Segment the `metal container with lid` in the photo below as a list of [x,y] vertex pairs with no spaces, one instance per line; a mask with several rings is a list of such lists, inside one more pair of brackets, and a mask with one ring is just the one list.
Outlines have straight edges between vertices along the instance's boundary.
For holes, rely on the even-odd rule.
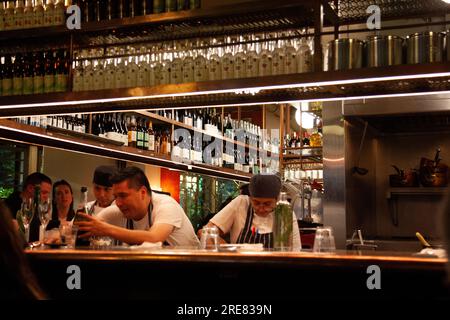
[[445,36],[445,40],[446,56],[446,61],[450,61],[450,30],[447,30]]
[[348,69],[361,68],[363,65],[363,49],[364,45],[363,41],[355,39],[345,38],[343,39],[337,39],[329,42],[328,47],[328,66],[329,70],[344,70]]
[[388,35],[390,36],[369,36],[367,43],[367,67],[376,67],[385,66],[398,65],[403,63],[403,40],[401,37]]
[[425,32],[417,33],[408,36],[407,41],[407,63],[410,64],[427,63],[436,62],[440,62],[443,60],[444,34],[430,31]]

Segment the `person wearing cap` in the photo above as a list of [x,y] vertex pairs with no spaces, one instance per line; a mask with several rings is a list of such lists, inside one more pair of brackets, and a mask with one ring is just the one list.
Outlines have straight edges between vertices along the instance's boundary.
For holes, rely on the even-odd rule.
[[117,172],[116,168],[112,166],[100,166],[95,169],[93,179],[93,191],[95,200],[87,203],[88,208],[90,213],[96,215],[101,211],[106,208],[110,206],[114,201],[114,197],[113,193],[112,184],[110,180],[112,176]]
[[[249,186],[249,196],[245,195],[240,195],[233,200],[213,217],[206,226],[216,226],[219,230],[220,237],[230,234],[230,242],[239,244],[246,243],[262,243],[265,248],[273,248],[273,236],[272,229],[274,212],[278,199],[281,188],[281,181],[276,175],[259,174],[252,177]],[[293,229],[293,251],[301,251],[301,246],[300,235],[295,214],[292,214],[294,228]],[[222,238],[221,242],[226,243]]]

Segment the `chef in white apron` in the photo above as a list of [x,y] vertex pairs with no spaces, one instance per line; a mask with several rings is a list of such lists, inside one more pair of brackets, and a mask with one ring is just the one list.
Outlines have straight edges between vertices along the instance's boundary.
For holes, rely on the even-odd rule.
[[[281,181],[277,176],[273,175],[260,174],[252,177],[249,186],[249,192],[250,196],[244,195],[238,196],[212,218],[206,226],[217,226],[221,236],[230,233],[230,242],[239,244],[244,243],[262,243],[266,249],[273,248],[273,234],[272,230],[273,220],[273,215],[281,188]],[[295,215],[293,212],[293,250],[297,251],[301,250],[301,246],[300,235]]]

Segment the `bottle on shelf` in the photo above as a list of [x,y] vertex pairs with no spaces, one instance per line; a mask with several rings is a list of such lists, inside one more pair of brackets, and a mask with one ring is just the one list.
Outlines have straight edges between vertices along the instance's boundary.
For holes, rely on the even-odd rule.
[[43,52],[37,52],[33,54],[34,65],[33,82],[33,93],[35,94],[39,94],[44,93],[44,88],[45,66],[45,57]]
[[55,86],[54,91],[57,92],[66,92],[68,89],[68,75],[69,71],[68,64],[68,60],[67,51],[63,49],[59,50],[56,54],[57,55],[56,60],[55,73]]
[[35,0],[34,11],[34,26],[37,27],[43,27],[44,25],[44,12],[43,0]]
[[47,93],[54,92],[55,88],[55,74],[56,74],[54,66],[54,52],[48,50],[45,54],[45,65],[44,86],[44,93]]
[[153,0],[153,13],[161,13],[165,11],[165,0]]
[[54,15],[53,24],[57,26],[60,26],[65,24],[65,15],[66,9],[64,4],[64,0],[56,0],[55,6],[54,9]]
[[23,29],[24,27],[25,22],[24,9],[24,2],[23,0],[19,0],[16,2],[16,6],[14,12],[15,17],[14,18],[15,22],[14,29]]
[[148,150],[154,152],[155,152],[155,134],[153,130],[152,121],[149,121],[148,128]]
[[53,0],[46,0],[46,2],[44,14],[44,26],[51,26],[55,24],[55,20],[54,22],[55,16],[55,8]]
[[23,88],[22,93],[25,95],[29,94],[33,94],[33,75],[34,71],[33,69],[34,65],[33,56],[30,52],[29,54],[24,55],[23,62],[24,62],[23,67]]
[[24,65],[23,56],[20,54],[16,54],[15,57],[13,67],[13,85],[12,94],[15,95],[22,95],[23,91],[23,77],[24,71],[23,69]]
[[128,146],[135,148],[137,147],[137,130],[136,117],[133,115],[132,114],[130,124],[128,128]]
[[321,128],[319,132],[319,121],[321,121],[317,118],[315,118],[314,121],[314,125],[313,132],[310,136],[310,146],[313,147],[321,147],[322,145],[322,139]]

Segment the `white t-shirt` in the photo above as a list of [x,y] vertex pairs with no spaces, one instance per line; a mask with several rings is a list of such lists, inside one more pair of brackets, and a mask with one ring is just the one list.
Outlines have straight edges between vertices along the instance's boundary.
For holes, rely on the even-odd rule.
[[[250,198],[245,195],[240,195],[234,199],[224,208],[213,217],[210,221],[211,222],[220,228],[223,233],[230,233],[230,239],[232,243],[236,243],[240,233],[244,227],[247,216],[248,209],[250,205]],[[254,227],[261,233],[268,233],[272,232],[273,218],[273,213],[271,213],[266,217],[261,217],[255,214],[254,214],[251,228]],[[301,251],[301,242],[297,219],[293,212],[293,251]]]
[[[93,205],[93,212],[92,212],[94,216],[96,216],[103,210],[107,208],[101,207],[95,204],[96,202],[96,200],[95,200],[87,203],[87,206],[90,210],[90,212]],[[114,202],[110,205],[114,205],[116,203]]]
[[[195,233],[191,223],[181,207],[174,199],[169,196],[152,192],[152,203],[153,207],[151,217],[152,225],[160,223],[168,224],[174,226],[174,230],[169,236],[166,241],[172,246],[193,246],[198,247],[199,241]],[[126,228],[126,224],[127,220],[118,207],[114,204],[100,212],[97,217],[102,220],[110,224],[121,227]],[[148,213],[141,220],[133,221],[133,226],[134,230],[149,230]]]

